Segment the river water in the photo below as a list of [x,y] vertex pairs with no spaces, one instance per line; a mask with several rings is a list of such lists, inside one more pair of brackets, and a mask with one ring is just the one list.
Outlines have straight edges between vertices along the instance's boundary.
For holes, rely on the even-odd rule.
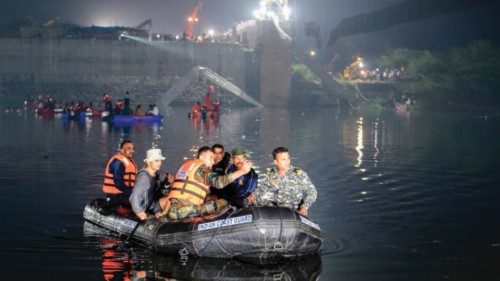
[[[416,115],[400,115],[390,112],[375,115],[356,112],[341,112],[335,109],[264,109],[234,108],[223,112],[218,120],[196,121],[187,118],[187,108],[164,108],[164,124],[114,127],[97,119],[80,122],[38,116],[30,112],[0,115],[0,217],[0,280],[26,280],[35,278],[45,280],[122,280],[142,276],[184,279],[291,280],[496,280],[500,273],[500,177],[497,170],[500,154],[499,117],[475,113],[431,113]],[[167,157],[163,168],[173,173],[201,145],[224,144],[228,150],[240,145],[250,151],[255,166],[261,170],[272,165],[271,150],[279,145],[290,148],[293,164],[307,171],[318,191],[318,201],[310,208],[309,216],[321,226],[325,238],[320,256],[269,267],[261,267],[229,261],[162,256],[130,244],[111,239],[95,239],[84,235],[82,214],[85,204],[99,196],[105,162],[117,149],[123,138],[131,138],[136,144],[136,162],[141,163],[147,148],[154,146],[161,148]]]

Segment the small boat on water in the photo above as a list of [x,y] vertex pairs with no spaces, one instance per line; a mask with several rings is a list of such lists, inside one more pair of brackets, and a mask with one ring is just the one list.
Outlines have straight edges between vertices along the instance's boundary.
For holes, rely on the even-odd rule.
[[60,114],[64,113],[64,110],[61,108],[39,108],[35,109],[35,111],[37,114],[38,115],[51,115]]
[[86,206],[84,212],[85,221],[108,231],[110,235],[121,237],[156,250],[161,253],[182,254],[201,257],[232,258],[257,263],[273,263],[288,259],[292,259],[319,252],[323,241],[322,233],[318,224],[293,210],[282,207],[250,207],[238,210],[229,208],[219,214],[215,214],[176,221],[169,221],[165,219],[155,219],[140,221],[131,211],[123,212],[124,207],[108,206],[105,199],[95,199]]
[[136,122],[143,123],[161,123],[163,119],[163,115],[146,115],[142,116],[128,115],[109,115],[102,118],[106,120],[110,121],[114,123],[132,123]]

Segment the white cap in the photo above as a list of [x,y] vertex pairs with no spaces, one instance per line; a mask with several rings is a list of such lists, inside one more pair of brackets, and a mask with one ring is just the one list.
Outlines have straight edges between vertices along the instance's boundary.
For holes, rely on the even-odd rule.
[[153,149],[148,149],[146,153],[146,159],[144,159],[144,162],[159,160],[165,160],[166,158],[162,156],[161,149],[155,148],[151,148]]

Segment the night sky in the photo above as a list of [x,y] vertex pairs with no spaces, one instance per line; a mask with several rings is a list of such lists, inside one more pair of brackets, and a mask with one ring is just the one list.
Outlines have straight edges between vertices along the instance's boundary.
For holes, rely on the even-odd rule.
[[[147,19],[153,19],[153,25],[151,31],[165,33],[181,33],[184,28],[186,18],[196,1],[192,0],[2,0],[0,4],[0,23],[4,24],[10,19],[26,15],[32,16],[39,20],[44,21],[58,16],[61,21],[86,26],[96,25],[101,26],[135,26]],[[245,19],[251,18],[253,10],[259,6],[259,0],[204,0],[200,14],[201,24],[207,28],[223,31],[228,27]]]
[[[495,28],[500,8],[500,1],[492,5],[434,17],[404,24],[378,31],[341,38],[334,46],[326,47],[330,32],[342,19],[384,8],[405,0],[289,0],[289,3],[296,3],[292,7],[298,43],[306,49],[315,47],[315,40],[304,36],[303,23],[314,20],[320,25],[324,48],[317,53],[323,53],[323,59],[327,62],[337,51],[348,60],[354,53],[369,57],[376,57],[388,49],[396,47],[436,50],[441,50],[457,46],[464,46],[476,39],[487,39],[498,45],[500,40],[499,33]],[[58,16],[61,22],[78,24],[84,26],[126,26],[133,27],[147,19],[152,19],[153,25],[150,31],[162,33],[181,34],[184,29],[186,18],[197,0],[29,0],[2,0],[0,4],[0,24],[4,25],[14,18],[29,15],[42,22]],[[200,30],[206,32],[209,28],[222,33],[235,24],[253,18],[252,13],[259,5],[260,0],[204,0],[200,14]]]

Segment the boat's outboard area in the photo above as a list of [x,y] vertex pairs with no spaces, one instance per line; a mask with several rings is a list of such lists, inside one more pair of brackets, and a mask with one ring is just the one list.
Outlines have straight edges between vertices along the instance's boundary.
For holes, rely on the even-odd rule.
[[277,262],[284,259],[296,258],[302,256],[319,252],[323,241],[322,233],[319,226],[313,221],[288,208],[278,207],[251,207],[238,210],[231,208],[220,214],[216,214],[176,221],[169,221],[165,219],[154,219],[141,222],[134,216],[132,212],[121,206],[108,206],[105,199],[96,199],[87,205],[84,212],[84,217],[87,222],[109,231],[111,235],[122,237],[164,253],[181,253],[192,256],[226,258],[234,258],[259,263]]

